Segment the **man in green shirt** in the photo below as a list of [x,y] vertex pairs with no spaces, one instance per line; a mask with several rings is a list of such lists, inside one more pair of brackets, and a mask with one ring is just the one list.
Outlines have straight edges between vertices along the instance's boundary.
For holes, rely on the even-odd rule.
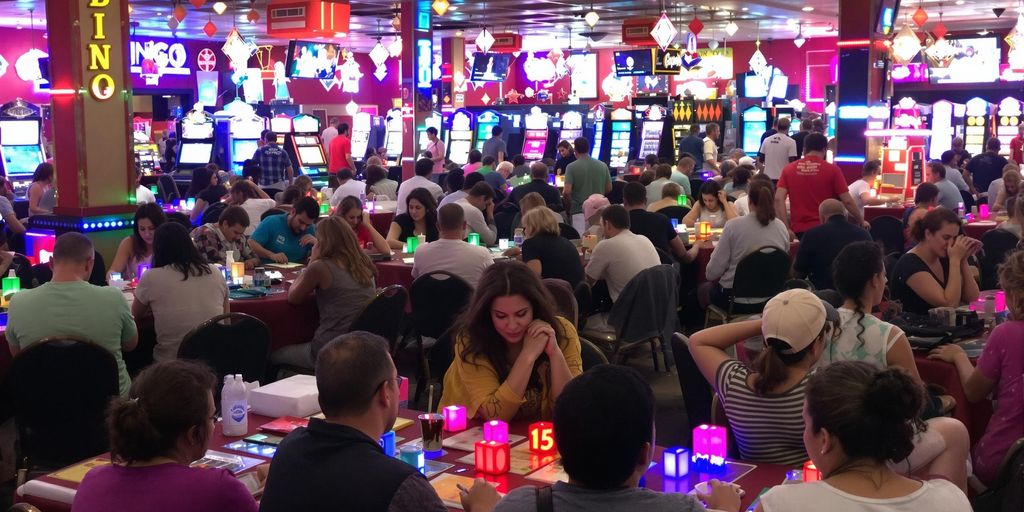
[[572,226],[582,234],[586,229],[586,223],[583,217],[582,203],[592,194],[608,194],[612,188],[609,167],[604,163],[589,156],[590,146],[590,140],[581,137],[574,140],[574,148],[576,160],[567,166],[565,176],[565,183],[562,195],[571,201]]
[[42,339],[49,337],[62,336],[84,339],[95,343],[110,351],[116,360],[119,376],[119,388],[121,395],[127,395],[131,383],[122,356],[122,351],[131,351],[136,347],[138,339],[136,325],[122,292],[116,288],[95,286],[86,282],[94,266],[94,249],[90,240],[80,233],[64,233],[57,238],[52,259],[53,279],[38,288],[16,292],[10,302],[6,335],[11,353],[15,355]]

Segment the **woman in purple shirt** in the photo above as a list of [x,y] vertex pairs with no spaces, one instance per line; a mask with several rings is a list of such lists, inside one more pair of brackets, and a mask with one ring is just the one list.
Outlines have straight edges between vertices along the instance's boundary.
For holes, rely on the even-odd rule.
[[136,378],[128,397],[114,397],[108,410],[108,424],[113,465],[93,469],[84,478],[74,499],[72,510],[76,512],[110,511],[141,512],[185,511],[200,512],[228,511],[255,512],[258,506],[247,488],[225,469],[190,468],[189,464],[203,456],[215,427],[215,410],[212,390],[217,378],[206,367],[192,362],[174,360],[153,364]]

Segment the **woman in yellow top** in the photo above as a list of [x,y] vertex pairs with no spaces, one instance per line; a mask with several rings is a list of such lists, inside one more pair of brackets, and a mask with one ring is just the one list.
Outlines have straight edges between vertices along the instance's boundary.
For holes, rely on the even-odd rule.
[[568,320],[555,315],[554,301],[537,275],[522,263],[508,262],[491,265],[481,276],[473,300],[463,318],[455,346],[455,359],[445,375],[441,407],[456,404],[466,406],[468,416],[485,420],[528,421],[551,418],[554,403],[567,382],[582,372],[582,366],[580,342],[574,327]]

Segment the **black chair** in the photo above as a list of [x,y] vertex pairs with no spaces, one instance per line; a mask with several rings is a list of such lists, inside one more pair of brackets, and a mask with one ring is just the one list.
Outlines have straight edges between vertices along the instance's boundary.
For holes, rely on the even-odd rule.
[[400,285],[391,285],[380,290],[373,299],[366,303],[361,312],[355,318],[349,328],[350,331],[365,331],[381,336],[388,342],[390,351],[394,352],[405,317],[405,310],[408,300],[408,292]]
[[670,219],[676,219],[680,223],[682,223],[684,217],[690,212],[690,208],[683,206],[668,206],[657,211],[657,212],[666,216]]
[[[735,273],[734,282],[729,299],[729,305],[726,310],[712,304],[706,310],[705,327],[709,326],[713,316],[725,324],[760,312],[769,299],[783,290],[786,282],[789,278],[791,265],[789,253],[778,248],[765,246],[747,255],[738,263]],[[744,313],[736,314],[737,299],[743,299],[739,304]]]
[[1024,485],[1020,484],[1024,476],[1024,438],[1020,438],[1006,451],[995,480],[988,489],[971,500],[972,510],[976,512],[1000,512],[1020,510],[1020,505],[1024,500]]
[[556,307],[556,311],[558,315],[564,317],[578,329],[578,306],[574,294],[574,290],[565,280],[552,278],[546,278],[541,280],[545,287],[552,296]]
[[969,191],[965,191],[961,190],[960,192],[964,206],[965,210],[966,211],[970,212],[977,203],[973,196]]
[[17,463],[20,474],[38,469],[42,471],[56,469],[105,452],[109,450],[105,417],[105,411],[110,398],[119,394],[119,374],[115,357],[106,349],[90,341],[68,337],[54,337],[41,340],[28,347],[13,359],[8,378],[19,439],[17,446]]
[[672,265],[676,263],[671,254],[660,248],[656,247],[655,248],[660,260],[660,264]]
[[[221,381],[227,374],[242,374],[245,381],[250,382],[262,379],[266,372],[271,341],[269,329],[264,322],[252,316],[241,313],[228,313],[213,317],[193,329],[185,335],[178,349],[178,358],[203,361],[211,367]],[[219,385],[215,390],[215,404],[219,406]]]
[[982,237],[983,248],[979,257],[979,267],[981,278],[980,287],[983,291],[999,288],[998,267],[1005,259],[1008,253],[1016,248],[1020,240],[1014,234],[1002,229],[994,229],[985,233]]
[[189,216],[181,212],[172,212],[167,214],[167,222],[174,222],[179,224],[186,228],[187,231],[191,231],[193,226],[191,220]]
[[581,235],[575,228],[568,224],[560,221],[559,226],[559,233],[561,237],[571,240],[581,240]]
[[[689,179],[691,187],[691,200],[700,197],[700,190],[703,185],[705,180],[699,177],[692,177]],[[695,176],[700,176],[701,171],[702,170],[698,169],[694,171]]]
[[212,223],[217,223],[221,214],[230,206],[224,202],[217,202],[208,205],[203,212],[200,219],[200,225]]
[[871,228],[870,233],[873,240],[881,245],[885,255],[893,252],[901,254],[904,252],[904,246],[905,242],[903,228],[903,223],[895,217],[889,216],[881,216],[870,221]]
[[712,417],[712,388],[700,372],[688,348],[689,340],[684,334],[676,332],[673,336],[671,342],[672,350],[685,408],[688,421],[690,425],[710,424]]
[[440,340],[456,321],[458,317],[467,307],[473,292],[472,286],[462,278],[445,271],[434,271],[420,276],[411,284],[410,293],[412,327],[419,353],[420,365],[415,396],[417,400],[426,383],[434,377],[443,374],[433,373],[437,365],[430,364],[431,358],[435,356],[434,352],[444,352],[444,348],[439,349],[437,343],[428,349],[424,349],[423,336]]
[[624,187],[628,184],[624,181],[618,180],[614,180],[612,183],[612,190],[605,195],[611,204],[623,204],[623,195]]
[[398,182],[399,184],[403,181],[402,168],[399,166],[392,166],[388,168],[388,179]]
[[19,278],[21,289],[29,289],[36,286],[32,264],[28,257],[22,254],[15,253],[9,270],[14,270],[16,276]]
[[581,330],[586,324],[593,310],[591,286],[585,281],[581,281],[574,289],[574,295],[577,305],[578,316],[577,327]]
[[280,194],[284,191],[283,190],[275,188],[263,188],[263,190],[270,198],[274,198],[278,195],[276,194]]
[[261,222],[269,217],[276,215],[282,215],[288,213],[282,209],[276,208],[271,208],[262,213],[260,220]]
[[[92,272],[89,277],[88,282],[96,286],[106,286],[106,267],[102,255],[98,252],[94,252],[94,264]],[[49,262],[45,263],[37,264],[31,267],[32,275],[36,286],[39,286],[52,280],[52,269]]]
[[163,202],[167,204],[177,201],[181,198],[181,194],[175,181],[171,175],[167,174],[159,175],[157,182],[158,192]]
[[605,355],[595,344],[585,339],[580,339],[581,347],[581,355],[583,371],[586,371],[596,366],[603,364],[609,364],[608,358]]
[[512,238],[514,222],[519,213],[518,211],[511,211],[507,210],[494,213],[494,221],[498,238],[508,239]]

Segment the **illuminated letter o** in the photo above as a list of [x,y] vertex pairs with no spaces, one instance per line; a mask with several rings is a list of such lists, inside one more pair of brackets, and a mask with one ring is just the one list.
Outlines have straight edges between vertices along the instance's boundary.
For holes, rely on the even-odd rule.
[[107,74],[98,74],[92,79],[90,89],[93,97],[98,100],[105,100],[109,99],[114,95],[115,89],[115,84],[113,78]]

